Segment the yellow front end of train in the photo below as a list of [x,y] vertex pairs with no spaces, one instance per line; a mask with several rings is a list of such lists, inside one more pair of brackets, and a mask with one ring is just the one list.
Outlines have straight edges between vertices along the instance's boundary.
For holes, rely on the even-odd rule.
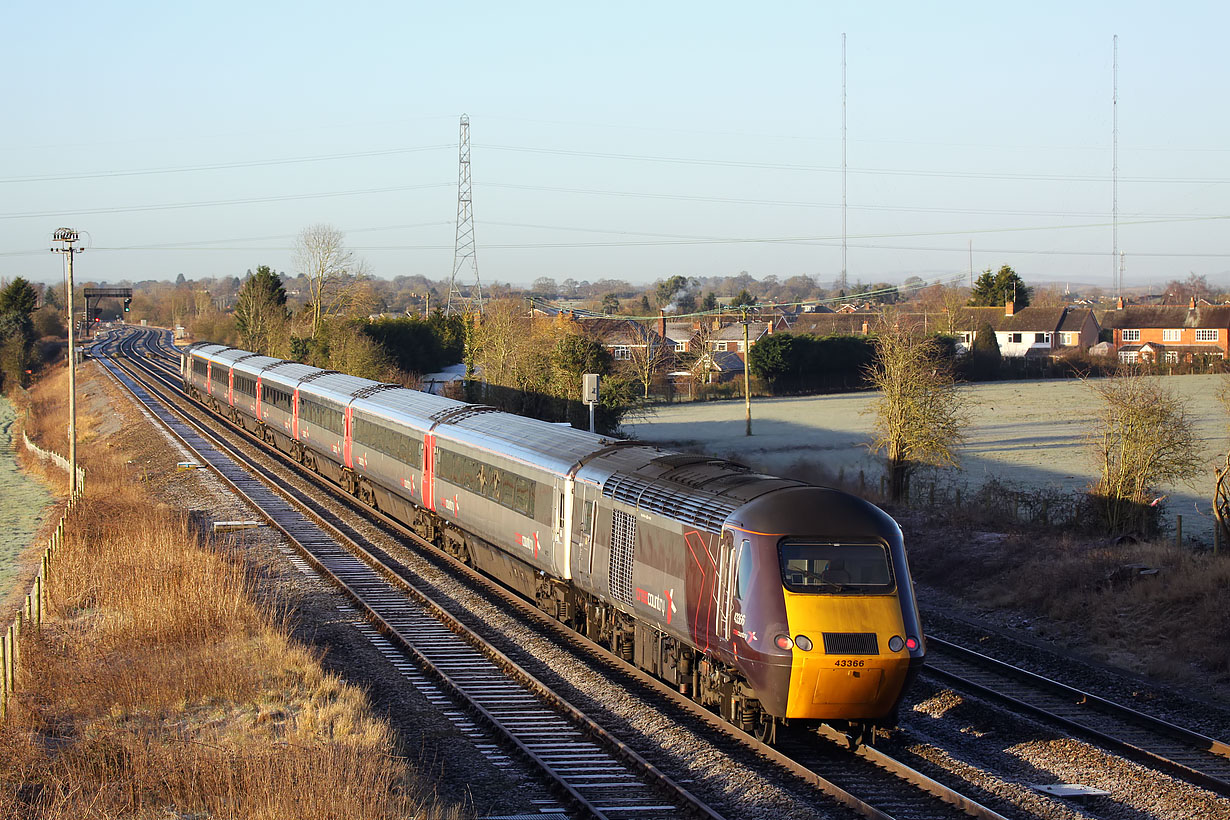
[[909,641],[917,648],[919,638],[908,635],[897,595],[868,595],[799,593],[784,590],[786,611],[791,634],[791,670],[786,712],[787,719],[875,721],[890,717],[909,679],[913,660]]

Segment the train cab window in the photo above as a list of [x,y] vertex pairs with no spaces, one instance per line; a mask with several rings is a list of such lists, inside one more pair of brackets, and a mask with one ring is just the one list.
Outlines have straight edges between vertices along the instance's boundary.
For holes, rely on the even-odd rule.
[[881,594],[890,592],[895,588],[887,551],[882,544],[874,543],[840,543],[797,540],[786,540],[779,545],[783,581],[786,588],[794,592],[813,593]]
[[736,597],[742,600],[746,598],[750,589],[756,564],[750,541],[744,538],[739,546],[737,559],[738,563],[736,593]]

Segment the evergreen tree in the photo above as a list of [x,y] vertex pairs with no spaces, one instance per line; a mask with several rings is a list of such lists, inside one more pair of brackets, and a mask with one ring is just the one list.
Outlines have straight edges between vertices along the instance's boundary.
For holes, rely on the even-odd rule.
[[235,313],[236,328],[239,334],[241,346],[255,352],[268,354],[282,342],[281,336],[287,320],[286,293],[280,278],[267,265],[260,265],[255,274],[248,275],[239,291],[236,302]]
[[1025,284],[1010,266],[1003,265],[996,274],[989,269],[981,273],[974,286],[969,304],[973,306],[1004,306],[1007,301],[1012,301],[1017,309],[1029,306],[1032,289]]
[[38,298],[37,292],[29,282],[21,277],[17,277],[6,287],[0,291],[0,313],[17,313],[28,316],[36,309]]
[[966,361],[964,369],[966,377],[975,380],[985,380],[994,379],[998,374],[1002,360],[1002,356],[994,329],[989,323],[984,322],[977,332]]

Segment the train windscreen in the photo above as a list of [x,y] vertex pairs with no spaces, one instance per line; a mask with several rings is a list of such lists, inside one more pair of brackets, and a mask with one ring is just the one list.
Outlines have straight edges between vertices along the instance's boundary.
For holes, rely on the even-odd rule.
[[887,551],[883,545],[876,543],[844,543],[791,539],[780,542],[780,554],[783,582],[790,591],[805,593],[848,594],[882,594],[892,592],[895,587]]

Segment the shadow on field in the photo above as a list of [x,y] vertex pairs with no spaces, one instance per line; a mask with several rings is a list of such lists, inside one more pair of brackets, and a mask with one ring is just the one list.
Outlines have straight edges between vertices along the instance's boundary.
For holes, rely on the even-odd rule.
[[[745,418],[738,419],[642,422],[633,426],[635,437],[652,444],[730,459],[764,472],[821,484],[836,484],[857,492],[861,485],[874,501],[879,493],[884,470],[882,457],[870,451],[871,431],[834,430],[815,423],[752,417],[753,436],[745,436]],[[961,470],[924,471],[914,478],[915,506],[927,504],[933,482],[938,494],[945,497],[969,497],[990,479],[1026,492],[1043,490],[1070,495],[1082,494],[1093,479],[1095,470],[1086,453],[1087,420],[1076,417],[975,426],[960,451]],[[1212,543],[1213,521],[1209,510],[1210,502],[1189,487],[1171,488],[1166,497],[1162,531],[1173,537],[1176,515],[1181,515],[1185,543],[1192,538],[1209,547]]]

